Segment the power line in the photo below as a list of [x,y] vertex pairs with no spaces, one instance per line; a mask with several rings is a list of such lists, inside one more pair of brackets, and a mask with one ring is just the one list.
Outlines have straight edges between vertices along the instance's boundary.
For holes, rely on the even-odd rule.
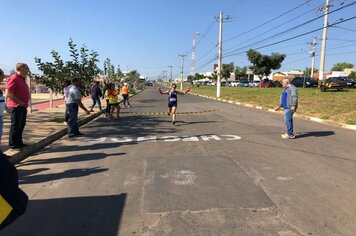
[[[284,34],[293,30],[299,28],[315,21],[318,19],[325,17],[322,15],[308,21],[298,25],[290,28],[281,32],[266,38],[250,44],[246,46],[233,50],[227,53],[232,53],[240,50],[254,45],[265,41],[280,35]],[[351,3],[343,6],[330,12],[329,14],[331,14],[353,5],[356,4],[356,1],[355,1]],[[340,22],[344,22],[342,19]],[[335,25],[334,23],[333,25]]]
[[[313,30],[307,32],[302,34],[298,35],[282,40],[272,43],[265,45],[260,47],[254,48],[255,50],[264,48],[279,44],[285,42],[310,34],[321,30],[325,28],[325,27],[320,27],[320,28]],[[328,26],[327,27],[331,27],[335,25],[343,23],[351,20],[356,19],[356,16],[349,18],[335,23]],[[232,53],[224,56],[224,57],[228,57],[244,53],[248,52],[246,51],[242,51],[240,52]]]
[[223,43],[225,43],[232,40],[237,38],[248,33],[253,31],[263,26],[276,20],[277,19],[281,18],[283,16],[288,14],[288,13],[292,12],[297,9],[305,5],[311,1],[313,0],[308,0],[303,3],[291,9],[286,12],[285,12],[278,16],[273,18],[272,19],[261,24],[255,27],[250,30],[246,31],[242,33],[232,37],[224,41]]
[[344,39],[340,39],[328,38],[328,40],[337,41],[350,42],[356,42],[356,40],[350,40]]
[[[248,39],[243,42],[238,44],[238,45],[233,46],[226,50],[228,51],[238,46],[242,45],[246,43],[248,43],[252,40],[260,37],[267,33],[271,32],[271,31],[276,29],[293,21],[299,18],[304,16],[309,13],[314,11],[320,7],[316,7],[318,8],[314,8],[295,17],[287,22],[285,22],[267,30],[253,37]],[[293,28],[293,30],[295,29],[297,28]]]
[[333,27],[336,28],[341,29],[353,32],[356,32],[356,30],[342,27],[336,26]]

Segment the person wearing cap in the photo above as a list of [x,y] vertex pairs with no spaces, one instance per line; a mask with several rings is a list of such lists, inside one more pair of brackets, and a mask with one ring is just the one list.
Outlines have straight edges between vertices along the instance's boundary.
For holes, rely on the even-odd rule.
[[[3,115],[5,109],[10,115],[10,112],[5,102],[5,98],[4,97],[3,92],[0,88],[0,143],[1,145],[1,141],[3,133]],[[2,69],[0,69],[0,83],[2,83],[5,77],[5,75]]]
[[28,145],[23,143],[22,135],[25,127],[26,126],[27,110],[30,99],[30,95],[29,88],[26,82],[26,78],[29,74],[30,71],[28,65],[24,63],[16,63],[16,73],[11,76],[7,79],[6,92],[7,101],[7,105],[10,111],[11,123],[9,135],[9,147],[12,149],[18,149]]
[[176,118],[177,104],[177,96],[178,94],[183,95],[187,94],[189,92],[188,88],[185,92],[177,91],[176,88],[176,84],[172,84],[171,88],[169,90],[165,91],[162,91],[159,87],[158,89],[161,95],[162,94],[168,94],[168,113],[166,114],[171,115],[172,113],[172,124],[175,125]]
[[127,104],[130,108],[131,106],[129,102],[129,88],[127,83],[125,82],[121,90],[121,92],[124,102],[123,100],[124,107],[127,107],[126,104],[127,101]]

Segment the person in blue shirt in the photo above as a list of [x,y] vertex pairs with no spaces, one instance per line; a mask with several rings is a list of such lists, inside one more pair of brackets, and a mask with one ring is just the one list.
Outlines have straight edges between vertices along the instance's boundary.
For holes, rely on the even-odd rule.
[[184,95],[190,91],[188,90],[184,92],[178,91],[176,89],[176,84],[172,84],[171,88],[169,90],[165,91],[162,91],[159,87],[158,89],[161,94],[168,94],[168,115],[171,115],[172,113],[172,124],[175,125],[176,118],[177,104],[177,94]]
[[282,84],[282,85],[284,89],[281,95],[280,101],[280,105],[274,109],[277,111],[281,108],[283,108],[285,115],[284,119],[286,124],[287,131],[286,133],[281,135],[283,139],[294,139],[295,137],[294,133],[293,120],[293,115],[296,111],[298,106],[298,92],[296,87],[290,83],[289,79],[283,79]]

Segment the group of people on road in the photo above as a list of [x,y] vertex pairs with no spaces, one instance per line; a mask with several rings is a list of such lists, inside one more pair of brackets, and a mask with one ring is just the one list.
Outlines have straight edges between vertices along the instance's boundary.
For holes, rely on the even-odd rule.
[[[78,116],[79,108],[83,109],[88,114],[94,111],[94,106],[98,105],[100,111],[102,111],[101,98],[105,97],[107,104],[105,112],[108,119],[120,119],[120,112],[119,95],[121,94],[123,98],[123,103],[124,107],[131,107],[129,100],[129,86],[125,82],[121,88],[119,84],[116,88],[115,84],[111,83],[104,86],[104,93],[100,87],[100,83],[97,81],[93,83],[90,89],[91,93],[92,103],[89,110],[81,103],[82,95],[80,91],[80,79],[76,78],[71,81],[71,85],[64,86],[64,94],[66,107],[65,120],[68,126],[68,137],[83,135],[79,130],[78,121]],[[28,86],[26,82],[26,78],[29,73],[29,67],[24,63],[16,63],[16,72],[7,79],[6,92],[6,97],[0,89],[0,143],[3,129],[3,115],[4,111],[9,112],[11,119],[11,123],[9,135],[9,147],[12,149],[19,149],[28,145],[23,142],[22,136],[26,123],[27,109],[30,99],[30,95]],[[287,132],[281,136],[285,139],[291,139],[295,138],[293,126],[293,115],[296,111],[298,107],[298,97],[297,88],[291,84],[287,78],[282,81],[284,89],[281,97],[279,106],[275,108],[276,111],[283,108],[285,115],[285,121]],[[173,126],[176,122],[178,95],[184,95],[189,92],[189,87],[185,92],[177,91],[177,87],[174,83],[169,90],[163,91],[159,88],[159,93],[168,95],[168,110],[167,114],[171,116]],[[4,73],[0,68],[0,82],[5,78]]]
[[94,108],[98,103],[99,110],[102,111],[101,98],[105,98],[106,100],[105,116],[111,120],[120,118],[120,109],[121,111],[119,96],[121,94],[123,98],[123,103],[124,107],[127,107],[126,104],[131,107],[129,100],[129,85],[125,82],[121,88],[118,84],[116,88],[114,83],[105,84],[103,93],[100,87],[100,81],[94,81],[90,88],[92,103],[89,110],[83,105],[81,101],[82,95],[80,92],[80,78],[72,79],[72,84],[65,86],[63,91],[65,99],[66,106],[65,117],[65,121],[68,126],[68,137],[73,137],[83,135],[83,133],[79,132],[78,119],[78,115],[79,107],[83,109],[88,115],[90,112],[94,112]]

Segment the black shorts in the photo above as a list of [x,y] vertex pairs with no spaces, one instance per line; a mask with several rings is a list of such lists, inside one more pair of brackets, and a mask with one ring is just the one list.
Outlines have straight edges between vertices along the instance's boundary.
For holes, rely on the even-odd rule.
[[177,107],[177,102],[176,101],[172,102],[174,101],[170,102],[168,102],[168,106],[169,108],[176,107]]

